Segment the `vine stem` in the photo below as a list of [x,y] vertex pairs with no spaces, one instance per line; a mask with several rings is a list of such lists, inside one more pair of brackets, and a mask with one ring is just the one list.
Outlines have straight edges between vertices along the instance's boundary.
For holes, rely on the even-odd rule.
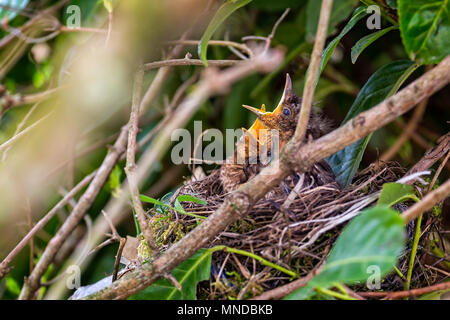
[[248,252],[244,250],[237,249],[223,245],[219,245],[211,248],[208,250],[212,253],[218,251],[223,251],[237,254],[246,256],[256,260],[262,264],[282,272],[294,278],[298,277],[297,273],[294,272],[283,267],[273,263],[265,259],[260,256],[253,253]]

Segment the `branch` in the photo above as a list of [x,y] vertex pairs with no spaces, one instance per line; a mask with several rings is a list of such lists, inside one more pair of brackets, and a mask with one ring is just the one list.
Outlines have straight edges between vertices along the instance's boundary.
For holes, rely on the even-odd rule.
[[[197,59],[189,59],[185,58],[183,59],[172,59],[159,61],[148,63],[143,66],[144,70],[147,71],[157,68],[171,66],[187,66],[191,65],[198,66],[204,66],[204,64],[201,60]],[[232,66],[242,61],[240,60],[208,60],[208,66],[224,67],[228,66]]]
[[[254,55],[252,51],[248,46],[244,44],[231,41],[217,40],[210,40],[209,42],[208,40],[208,45],[228,46],[231,47],[236,48],[247,54],[249,58],[253,57]],[[174,41],[169,41],[166,43],[171,44],[176,44],[193,45],[197,45],[201,41],[197,40],[176,40]],[[208,64],[210,63],[208,60]]]
[[[274,161],[267,167],[233,193],[226,197],[223,204],[217,210],[198,226],[151,263],[138,268],[112,284],[108,287],[88,297],[92,299],[124,299],[148,286],[196,252],[200,248],[206,245],[229,225],[247,214],[253,205],[267,193],[270,189],[278,184],[294,169],[301,173],[307,171],[314,163],[359,140],[370,133],[382,127],[410,109],[420,101],[430,96],[450,82],[450,56],[443,60],[440,64],[403,89],[393,96],[369,110],[358,115],[343,126],[319,139],[305,145],[295,140],[287,144],[278,161]],[[204,81],[198,88],[194,95],[199,95],[199,91],[205,85]],[[170,137],[163,134],[164,139]],[[188,99],[193,99],[192,94]],[[203,100],[198,98],[197,102]]]
[[450,195],[450,178],[447,181],[436,189],[430,192],[417,203],[411,207],[406,211],[402,215],[403,219],[408,223],[417,218],[421,214],[430,209],[435,205],[443,200]]
[[8,267],[9,264],[26,245],[29,240],[40,230],[46,225],[49,220],[71,200],[79,192],[95,177],[96,171],[88,175],[82,180],[69,192],[41,219],[15,247],[2,262],[0,265],[0,279],[5,275],[5,271]]
[[427,100],[423,100],[415,109],[411,119],[401,135],[397,138],[395,142],[386,152],[381,155],[380,160],[384,162],[388,161],[394,157],[400,149],[408,140],[411,135],[416,129],[417,126],[422,119],[424,113],[427,105]]
[[429,293],[442,290],[446,290],[450,288],[450,281],[445,282],[426,287],[404,291],[392,292],[358,292],[358,295],[365,297],[372,298],[376,297],[390,299],[399,299],[414,296],[420,296]]
[[140,200],[138,182],[136,175],[135,153],[136,151],[136,136],[138,132],[139,110],[142,92],[142,85],[144,73],[140,65],[139,69],[136,73],[134,82],[132,102],[132,109],[130,114],[129,127],[128,142],[125,171],[127,176],[131,199],[134,210],[142,233],[152,254],[156,253],[158,250],[155,240],[155,236],[148,218]]
[[40,284],[40,279],[52,262],[56,254],[66,239],[78,224],[92,204],[109,176],[112,169],[117,162],[123,152],[125,151],[127,139],[128,125],[122,127],[121,132],[113,147],[109,151],[104,160],[86,191],[80,199],[68,218],[66,220],[56,234],[50,241],[33,271],[25,282],[20,295],[18,299],[30,299],[38,288]]
[[307,73],[307,77],[305,85],[300,113],[298,122],[294,136],[294,141],[302,141],[305,136],[310,116],[313,98],[315,89],[319,74],[319,69],[322,53],[327,35],[328,29],[328,24],[333,2],[333,0],[323,0],[322,2],[319,21],[310,63]]

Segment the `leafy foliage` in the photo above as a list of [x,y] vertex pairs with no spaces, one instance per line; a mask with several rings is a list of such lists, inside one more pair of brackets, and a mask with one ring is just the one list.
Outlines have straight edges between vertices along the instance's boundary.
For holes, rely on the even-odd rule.
[[11,20],[15,18],[22,9],[26,7],[29,2],[29,0],[3,0],[5,1],[1,1],[2,8],[1,6],[0,9],[0,20],[6,19]]
[[[161,207],[166,208],[177,211],[178,213],[198,218],[202,219],[206,219],[205,217],[186,212],[182,206],[180,202],[183,201],[188,201],[192,202],[206,205],[207,204],[204,200],[196,198],[192,196],[181,195],[176,198],[175,203],[174,202],[175,207],[170,206],[169,204],[145,195],[140,195],[140,199],[144,202],[149,203],[160,206]],[[160,211],[160,213],[164,213],[166,211]]]
[[181,286],[182,288],[180,292],[168,279],[160,279],[152,285],[130,297],[129,300],[195,300],[197,283],[201,281],[208,280],[210,276],[211,264],[211,252],[206,249],[199,249],[196,253],[172,270],[172,274]]
[[359,21],[367,15],[367,10],[366,12],[367,7],[361,6],[356,9],[353,14],[351,18],[339,34],[339,35],[334,38],[323,51],[320,66],[320,70],[319,75],[323,70],[335,49],[341,40],[357,23]]
[[407,199],[415,199],[414,189],[411,185],[398,183],[384,183],[381,194],[378,201],[378,205],[384,205],[391,206],[395,204],[399,203]]
[[405,244],[404,220],[399,216],[397,212],[384,205],[380,205],[366,210],[362,212],[347,225],[337,240],[330,254],[322,271],[304,287],[290,294],[286,299],[306,299],[314,295],[314,287],[323,287],[328,288],[337,282],[353,284],[359,281],[365,281],[370,274],[368,268],[374,266],[378,267],[381,275],[385,275],[392,269],[396,262],[397,258]]
[[198,48],[198,54],[200,58],[203,62],[206,67],[207,65],[207,58],[206,56],[208,43],[214,33],[217,29],[225,20],[229,16],[236,10],[252,1],[253,0],[229,0],[223,4],[218,10],[212,19],[204,33],[199,43]]
[[430,0],[417,0],[413,1],[405,0],[398,0],[398,11],[400,23],[400,27],[403,44],[411,59],[420,61],[426,64],[438,63],[446,56],[450,54],[450,1],[446,0],[428,1]]
[[[377,70],[370,78],[358,94],[343,122],[345,123],[360,113],[369,109],[396,92],[404,81],[417,67],[412,61],[402,60],[390,63]],[[327,159],[334,172],[339,183],[344,187],[348,186],[351,182],[359,166],[365,149],[370,139],[371,135],[339,151]]]
[[376,32],[368,35],[362,38],[352,47],[351,54],[351,60],[353,64],[354,64],[359,56],[362,52],[364,50],[372,43],[390,31],[397,28],[395,26],[391,26],[391,27],[386,28]]
[[[354,6],[358,1],[352,0],[334,0],[332,10],[330,17],[329,24],[329,33],[333,32],[335,26],[342,21],[348,17],[351,13]],[[313,0],[309,0],[307,6],[306,39],[313,42],[317,29],[317,25],[319,18],[322,1]]]

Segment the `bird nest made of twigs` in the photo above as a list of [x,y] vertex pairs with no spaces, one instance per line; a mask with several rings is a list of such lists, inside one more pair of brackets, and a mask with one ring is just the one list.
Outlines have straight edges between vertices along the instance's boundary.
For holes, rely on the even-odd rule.
[[[253,206],[248,215],[231,225],[210,243],[210,247],[220,245],[249,252],[288,270],[296,270],[299,276],[306,275],[324,260],[343,226],[363,209],[373,204],[378,199],[383,183],[394,182],[404,174],[404,169],[394,162],[381,165],[372,166],[357,175],[350,186],[342,190],[336,182],[319,185],[313,181],[314,177],[307,174],[292,174]],[[264,291],[278,286],[289,281],[291,277],[276,269],[257,263],[249,256],[220,251],[213,255],[212,266],[214,277],[211,281],[212,286],[202,289],[207,298],[247,298],[260,294]],[[198,215],[207,216],[212,213],[223,203],[225,196],[218,178],[219,173],[216,169],[203,179],[187,181],[176,193],[190,195],[207,201],[206,205],[189,202],[182,203],[186,212]],[[195,218],[179,214],[177,220],[186,232],[195,227],[198,223]]]

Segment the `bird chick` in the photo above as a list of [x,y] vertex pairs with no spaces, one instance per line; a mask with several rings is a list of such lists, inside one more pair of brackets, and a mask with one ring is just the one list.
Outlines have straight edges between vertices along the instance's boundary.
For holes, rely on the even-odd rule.
[[[269,156],[274,154],[284,147],[292,137],[296,129],[301,108],[301,99],[293,93],[292,82],[288,73],[287,75],[283,94],[276,108],[271,112],[266,112],[264,104],[261,109],[245,105],[242,106],[256,114],[257,118],[255,122],[248,130],[244,130],[245,136],[237,143],[233,161],[229,161],[221,167],[220,177],[224,191],[230,192],[238,188],[240,184],[244,183],[259,172],[268,163],[263,161],[259,158],[261,149],[264,148]],[[326,124],[318,114],[312,110],[308,125],[306,137],[311,139],[315,139],[322,135],[327,127]],[[278,145],[272,143],[272,134],[269,130],[276,130],[278,133]],[[238,156],[245,161],[242,163],[237,163]],[[251,148],[253,142],[257,147]],[[272,150],[277,146],[279,150]]]

